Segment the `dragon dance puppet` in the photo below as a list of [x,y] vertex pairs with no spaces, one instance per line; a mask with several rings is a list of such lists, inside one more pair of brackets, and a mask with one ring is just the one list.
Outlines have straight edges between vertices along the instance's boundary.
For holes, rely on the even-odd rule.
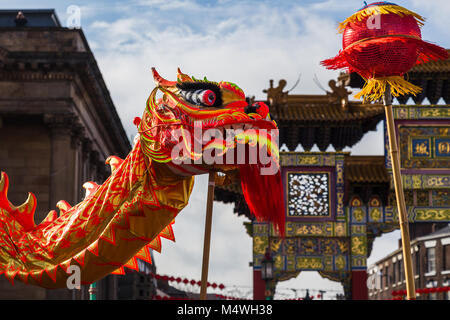
[[[267,107],[263,102],[249,105],[242,90],[231,82],[214,82],[192,78],[178,70],[177,81],[166,81],[152,68],[156,86],[149,96],[143,116],[134,120],[138,130],[133,149],[124,160],[114,156],[109,157],[106,161],[111,167],[112,174],[101,186],[91,182],[85,183],[86,195],[84,200],[72,207],[65,201],[58,202],[59,214],[53,209],[40,224],[35,225],[34,214],[37,202],[35,196],[30,193],[28,199],[23,205],[16,207],[8,201],[7,196],[9,182],[6,173],[2,173],[0,184],[0,274],[4,274],[12,283],[17,280],[47,288],[64,288],[69,277],[68,268],[74,264],[80,268],[81,284],[92,283],[111,273],[124,274],[124,267],[137,269],[137,258],[151,263],[149,248],[161,251],[161,238],[174,239],[172,225],[176,216],[187,204],[193,187],[194,175],[215,171],[227,174],[216,179],[227,180],[230,176],[240,177],[243,193],[250,210],[258,220],[271,221],[280,233],[284,234],[284,211],[278,149],[276,142],[277,126],[270,118]],[[255,157],[251,150],[262,151],[271,161],[265,161],[262,156]],[[205,154],[216,161],[203,161]],[[214,133],[198,136],[197,131]],[[276,169],[270,172],[262,173],[271,166]]]

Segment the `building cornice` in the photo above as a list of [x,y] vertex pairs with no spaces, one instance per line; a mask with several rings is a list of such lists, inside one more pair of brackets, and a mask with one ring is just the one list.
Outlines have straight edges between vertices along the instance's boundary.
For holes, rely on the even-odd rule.
[[[104,127],[106,132],[112,137],[112,144],[119,156],[124,157],[129,151],[131,147],[126,133],[123,127],[100,71],[93,55],[89,50],[86,52],[49,52],[9,51],[5,49],[0,49],[0,80],[19,80],[24,81],[47,80],[73,80],[75,75],[79,76],[83,85],[91,100],[95,108],[94,112],[98,113],[98,119],[104,120],[96,125]],[[82,30],[79,31],[82,36]],[[32,28],[34,32],[36,28]]]

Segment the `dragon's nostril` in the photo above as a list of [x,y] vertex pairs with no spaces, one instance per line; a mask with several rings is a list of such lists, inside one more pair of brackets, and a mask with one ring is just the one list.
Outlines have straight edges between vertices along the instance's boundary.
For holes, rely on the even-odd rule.
[[269,107],[263,102],[255,102],[257,103],[253,103],[251,106],[247,106],[245,109],[245,113],[249,114],[250,113],[257,113],[263,117],[261,118],[266,118],[269,112]]
[[257,106],[257,113],[261,115],[263,118],[267,118],[266,117],[269,112],[269,107],[263,102],[258,102],[254,104],[258,105]]

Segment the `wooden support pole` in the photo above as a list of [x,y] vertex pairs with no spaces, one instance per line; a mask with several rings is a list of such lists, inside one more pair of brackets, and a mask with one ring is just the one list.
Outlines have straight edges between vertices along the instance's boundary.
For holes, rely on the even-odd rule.
[[213,204],[214,198],[215,176],[215,172],[209,172],[208,186],[207,203],[205,224],[204,243],[201,281],[200,300],[206,300],[207,287],[208,271],[209,264],[210,242],[211,236],[212,218]]
[[400,158],[398,151],[392,106],[392,98],[389,85],[387,85],[383,100],[385,108],[386,120],[386,124],[388,135],[393,176],[399,220],[402,242],[402,247],[404,264],[407,293],[407,300],[415,300],[415,287],[414,276],[412,266],[412,261],[410,239],[408,224],[408,220],[400,169]]

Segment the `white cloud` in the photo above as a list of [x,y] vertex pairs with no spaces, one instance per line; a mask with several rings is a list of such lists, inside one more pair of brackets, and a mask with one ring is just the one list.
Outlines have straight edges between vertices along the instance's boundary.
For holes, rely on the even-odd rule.
[[381,122],[377,126],[376,131],[370,131],[365,134],[362,139],[351,148],[345,148],[344,151],[350,151],[352,155],[384,155],[384,142],[383,125],[383,121],[379,121]]
[[422,15],[426,19],[424,27],[422,29],[422,35],[423,39],[435,42],[440,45],[450,49],[450,40],[448,36],[448,18],[450,15],[450,2],[446,0],[437,0],[429,1],[411,0],[411,9]]
[[[155,66],[163,77],[174,80],[177,67],[181,67],[184,72],[200,78],[206,75],[210,80],[229,80],[241,86],[248,95],[254,95],[258,98],[264,98],[263,89],[268,87],[268,79],[286,78],[292,85],[301,72],[303,79],[294,92],[320,92],[312,80],[315,74],[325,83],[330,78],[335,77],[337,73],[326,70],[319,65],[320,60],[332,56],[338,51],[339,43],[333,21],[308,12],[300,7],[288,12],[283,10],[262,5],[251,7],[238,3],[232,3],[227,17],[223,11],[219,14],[222,19],[212,18],[218,11],[213,8],[201,8],[187,19],[168,21],[167,16],[148,13],[131,17],[127,16],[108,23],[100,20],[90,24],[87,33],[92,34],[95,45],[95,54],[125,127],[128,132],[135,130],[131,124],[133,118],[142,114],[144,103],[153,85],[149,67]],[[205,27],[200,29],[196,23],[188,24],[192,20],[197,20],[206,15]],[[333,37],[336,41],[324,41]]]
[[399,240],[401,236],[399,230],[396,230],[389,233],[384,234],[374,240],[373,247],[370,257],[367,260],[367,265],[369,266],[373,264],[381,259],[385,257],[390,253],[398,249],[399,245]]

